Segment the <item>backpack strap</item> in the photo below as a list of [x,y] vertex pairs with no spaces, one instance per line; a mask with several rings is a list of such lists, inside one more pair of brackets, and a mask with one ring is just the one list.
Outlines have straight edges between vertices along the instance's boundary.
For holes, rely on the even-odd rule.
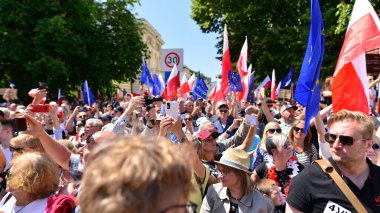
[[331,177],[343,193],[353,206],[356,210],[357,212],[361,212],[366,213],[368,212],[363,205],[348,186],[347,185],[341,176],[339,175],[335,169],[328,160],[324,159],[314,161],[322,168],[323,171]]

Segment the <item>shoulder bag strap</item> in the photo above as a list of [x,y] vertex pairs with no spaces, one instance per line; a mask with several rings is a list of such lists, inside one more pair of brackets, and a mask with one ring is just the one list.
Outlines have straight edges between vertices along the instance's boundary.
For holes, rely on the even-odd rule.
[[358,212],[361,212],[366,213],[367,211],[363,205],[354,194],[350,188],[347,185],[342,178],[337,172],[333,166],[332,166],[328,160],[320,159],[322,160],[317,160],[313,162],[315,162],[321,167],[323,171],[331,177],[354,207]]

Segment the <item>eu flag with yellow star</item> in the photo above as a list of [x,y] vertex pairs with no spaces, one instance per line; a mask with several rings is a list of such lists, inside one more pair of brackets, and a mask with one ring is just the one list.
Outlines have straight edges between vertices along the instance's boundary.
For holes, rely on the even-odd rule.
[[243,91],[242,86],[240,75],[237,73],[233,73],[229,71],[228,74],[228,78],[230,90],[236,92],[241,92]]
[[324,53],[324,47],[325,41],[324,28],[322,16],[318,0],[311,0],[311,21],[307,47],[300,74],[295,92],[295,100],[301,104],[301,105],[306,107],[305,120],[305,125],[304,129],[306,133],[307,131],[310,120],[318,114],[319,108],[320,96],[319,85],[320,69],[322,64]]

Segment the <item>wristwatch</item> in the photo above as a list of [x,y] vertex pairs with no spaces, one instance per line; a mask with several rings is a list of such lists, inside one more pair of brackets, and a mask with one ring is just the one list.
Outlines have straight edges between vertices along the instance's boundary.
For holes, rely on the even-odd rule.
[[179,143],[183,143],[186,142],[186,138],[185,137],[187,136],[185,136],[179,139]]

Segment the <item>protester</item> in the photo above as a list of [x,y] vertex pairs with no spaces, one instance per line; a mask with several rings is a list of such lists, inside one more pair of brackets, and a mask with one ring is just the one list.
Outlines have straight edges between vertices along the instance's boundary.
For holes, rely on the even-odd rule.
[[25,117],[27,121],[29,126],[29,130],[25,131],[25,133],[39,138],[43,147],[50,158],[65,170],[69,170],[70,174],[75,181],[81,180],[86,161],[91,152],[95,149],[97,145],[101,143],[114,137],[114,134],[110,132],[97,132],[92,135],[88,136],[86,140],[86,144],[77,152],[80,154],[73,154],[62,144],[50,137],[43,129],[41,125],[37,120],[30,116],[25,114]]
[[233,146],[238,147],[244,150],[248,150],[252,142],[256,129],[256,125],[250,125],[244,121],[243,121],[238,130],[233,137],[217,142],[219,135],[215,127],[211,122],[207,122],[201,125],[198,132],[196,136],[200,139],[201,143],[201,159],[205,166],[209,167],[212,174],[216,177],[218,176],[216,169],[215,160],[219,160],[221,157],[223,152],[228,148]]
[[278,211],[278,208],[281,205],[281,199],[282,201],[280,189],[274,180],[268,179],[262,179],[260,180],[259,180],[255,187],[260,192],[266,197],[272,200],[274,206],[277,207],[274,211],[274,213],[279,213],[282,211]]
[[[8,199],[0,208],[4,213],[25,212],[41,212],[41,213],[45,212],[49,197],[55,192],[58,186],[59,179],[58,172],[58,167],[48,158],[38,153],[24,153],[13,159],[11,168],[7,177],[7,190],[12,194],[4,196],[4,199]],[[8,196],[12,196],[9,199]]]
[[299,163],[303,165],[305,167],[310,166],[313,161],[319,159],[319,156],[317,148],[311,142],[312,138],[312,134],[309,127],[306,133],[304,132],[304,128],[305,124],[304,120],[296,120],[292,126],[289,133],[289,140],[295,152],[295,155]]
[[286,135],[277,133],[267,136],[266,143],[266,149],[269,155],[273,156],[273,163],[268,163],[264,162],[257,166],[254,171],[251,177],[252,181],[255,183],[261,179],[267,178],[275,181],[279,188],[281,186],[281,194],[282,198],[281,202],[281,206],[276,206],[277,211],[285,212],[285,202],[288,192],[290,184],[293,178],[298,175],[303,168],[303,166],[297,162],[297,159],[293,156],[292,151],[292,147]]
[[201,209],[201,212],[228,212],[232,213],[239,212],[273,212],[273,205],[271,201],[265,198],[258,191],[254,189],[249,177],[251,173],[249,170],[249,155],[243,150],[239,148],[229,148],[224,153],[220,161],[217,161],[217,167],[221,183],[213,184],[208,190],[206,196],[203,201]]
[[[380,208],[378,199],[380,188],[380,167],[373,164],[370,160],[366,158],[366,154],[373,144],[373,139],[374,125],[370,118],[361,112],[354,112],[346,110],[342,110],[332,115],[328,121],[328,125],[329,133],[327,133],[330,152],[332,157],[323,161],[332,165],[326,171],[331,172],[332,167],[340,174],[344,182],[364,206],[368,212],[380,212]],[[293,179],[289,192],[287,200],[287,212],[316,212],[331,211],[333,209],[341,209],[338,211],[353,212],[358,212],[346,197],[333,179],[317,164],[313,164]]]
[[191,168],[185,156],[187,154],[182,153],[171,144],[164,140],[155,138],[155,140],[135,136],[133,137],[123,137],[103,146],[95,152],[89,160],[89,165],[84,176],[82,185],[83,191],[80,196],[80,201],[81,211],[85,213],[90,212],[102,212],[106,213],[121,212],[168,212],[173,211],[184,212],[188,208],[187,201],[188,195],[191,189]]
[[270,122],[265,126],[263,136],[260,143],[253,154],[253,163],[251,166],[251,170],[254,170],[257,166],[263,162],[265,162],[269,163],[273,162],[273,158],[269,155],[266,149],[266,142],[267,138],[269,135],[282,132],[282,130],[277,122]]

